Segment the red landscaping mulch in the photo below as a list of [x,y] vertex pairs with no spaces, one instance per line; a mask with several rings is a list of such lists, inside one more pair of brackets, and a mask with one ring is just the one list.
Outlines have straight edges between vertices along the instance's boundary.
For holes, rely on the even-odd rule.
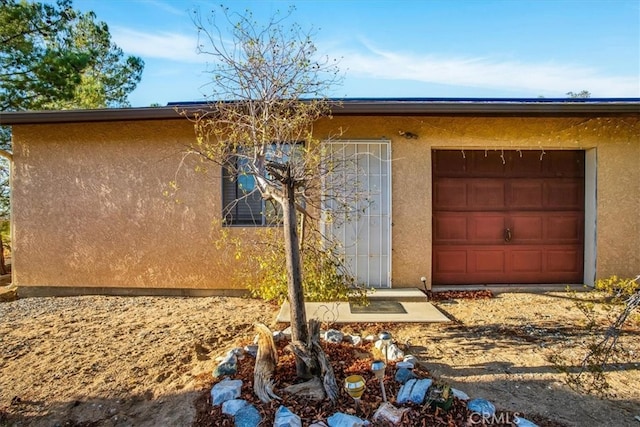
[[494,297],[493,292],[489,290],[472,290],[468,291],[448,291],[428,292],[428,301],[443,301],[455,299],[489,299]]
[[[371,421],[375,412],[383,401],[379,382],[374,376],[370,369],[372,358],[369,352],[373,346],[369,343],[357,348],[347,343],[335,344],[323,342],[322,346],[332,364],[339,388],[343,379],[352,374],[363,375],[368,385],[357,410],[351,397],[342,388],[337,402],[333,403],[327,399],[319,402],[312,401],[293,395],[286,395],[283,390],[287,386],[297,382],[294,355],[284,351],[285,342],[278,343],[279,362],[274,376],[275,390],[282,400],[264,404],[253,394],[253,371],[255,359],[247,355],[238,363],[238,373],[233,377],[243,381],[240,399],[246,400],[255,406],[263,417],[262,426],[272,426],[275,414],[280,405],[284,405],[301,418],[305,427],[317,421],[324,421],[336,412],[351,414]],[[426,405],[405,404],[397,405],[395,400],[401,385],[395,381],[395,363],[390,362],[387,368],[384,382],[387,396],[394,405],[409,408],[399,426],[406,427],[429,426],[456,426],[483,425],[466,407],[466,402],[456,399],[449,411],[445,412],[438,408],[434,409]],[[193,427],[207,427],[211,426],[234,427],[233,417],[222,414],[220,406],[212,407],[210,392],[211,388],[217,381],[210,377],[196,403],[197,414]],[[518,412],[517,415],[531,420],[541,427],[564,427],[564,425],[533,414]],[[512,422],[516,414],[502,411],[498,411],[491,424],[493,426],[516,426]],[[430,378],[429,372],[417,367],[414,372],[418,378]],[[389,427],[385,425],[372,422],[373,427]]]

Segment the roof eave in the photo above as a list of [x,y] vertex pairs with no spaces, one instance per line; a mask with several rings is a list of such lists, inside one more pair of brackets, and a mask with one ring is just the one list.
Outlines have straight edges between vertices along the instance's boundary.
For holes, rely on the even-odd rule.
[[[402,115],[445,116],[588,116],[609,116],[635,114],[640,114],[640,100],[635,99],[610,101],[589,100],[589,102],[564,100],[552,101],[529,101],[525,102],[516,100],[488,101],[476,100],[470,101],[460,100],[456,101],[448,100],[444,101],[359,99],[335,101],[332,111],[333,116]],[[0,113],[0,125],[40,124],[55,123],[97,122],[147,120],[167,120],[184,118],[181,112],[191,113],[209,107],[205,104],[189,104],[183,106],[177,105],[156,107],[113,109],[9,112]]]

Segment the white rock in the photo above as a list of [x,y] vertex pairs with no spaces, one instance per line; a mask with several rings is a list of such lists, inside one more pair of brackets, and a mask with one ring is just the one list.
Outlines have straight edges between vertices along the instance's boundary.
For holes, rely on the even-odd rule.
[[252,344],[254,345],[248,345],[244,347],[244,351],[248,354],[255,358],[257,355],[258,345]]
[[397,362],[396,364],[396,368],[398,369],[402,369],[402,368],[411,370],[414,369],[414,364],[409,362],[404,362]]
[[331,329],[325,332],[324,339],[328,342],[335,343],[339,343],[343,341],[344,337],[343,333],[339,331],[334,329]]
[[285,406],[281,405],[276,412],[273,427],[302,427],[302,422],[300,417],[292,412]]
[[359,346],[362,342],[362,337],[358,335],[349,335],[348,338],[349,342],[353,345],[355,346]]
[[329,427],[361,427],[369,425],[370,423],[355,416],[350,415],[338,412],[331,416],[327,420]]
[[388,346],[387,351],[387,357],[389,361],[392,361],[401,360],[404,358],[404,354],[399,348],[399,347],[394,344],[392,344]]
[[514,423],[519,427],[539,427],[534,423],[526,419],[515,416],[514,419]]
[[228,415],[234,416],[239,410],[248,404],[247,400],[241,399],[231,399],[223,402],[222,407],[222,413]]
[[417,381],[417,379],[411,379],[405,383],[400,389],[398,393],[397,399],[396,399],[398,404],[403,404],[409,402],[410,396],[411,396],[411,392],[413,387]]
[[373,420],[377,422],[385,423],[389,423],[393,425],[398,425],[401,421],[404,414],[409,408],[397,408],[390,403],[385,401],[378,409],[373,416]]
[[213,386],[211,391],[212,403],[214,405],[219,405],[223,403],[228,400],[235,399],[239,397],[241,392],[242,380],[236,380],[224,379]]
[[424,402],[427,391],[432,383],[432,379],[421,379],[416,382],[411,391],[410,399],[413,403],[420,404]]
[[[386,349],[386,354],[387,352],[386,358],[390,361],[402,360],[404,357],[404,353],[399,349],[397,345],[391,343]],[[384,357],[385,351],[385,347],[381,340],[376,340],[373,346],[382,352]]]
[[466,393],[460,390],[453,388],[451,388],[451,390],[454,396],[461,400],[469,400],[470,398]]
[[418,359],[414,356],[409,354],[410,355],[406,355],[403,359],[403,362],[411,363],[415,366],[414,367],[418,365],[419,363]]
[[284,336],[288,339],[290,339],[292,335],[292,331],[291,326],[288,326],[288,327],[281,331]]

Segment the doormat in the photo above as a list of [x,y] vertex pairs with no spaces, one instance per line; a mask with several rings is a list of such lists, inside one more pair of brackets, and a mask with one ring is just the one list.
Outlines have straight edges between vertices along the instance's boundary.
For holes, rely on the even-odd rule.
[[351,314],[374,314],[378,313],[395,314],[406,314],[407,312],[403,305],[400,302],[394,301],[370,300],[368,306],[365,306],[352,303],[349,303],[350,307]]

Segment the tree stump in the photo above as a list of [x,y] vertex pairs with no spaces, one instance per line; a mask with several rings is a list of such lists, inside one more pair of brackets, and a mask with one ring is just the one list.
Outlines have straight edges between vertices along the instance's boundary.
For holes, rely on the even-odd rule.
[[273,392],[273,376],[278,360],[277,348],[276,348],[272,333],[266,325],[258,323],[255,326],[258,332],[258,348],[254,370],[254,382],[253,386],[255,395],[264,403],[268,403],[275,399],[279,401],[280,397]]
[[297,357],[304,361],[312,374],[321,378],[325,392],[332,402],[336,402],[339,392],[334,373],[330,363],[320,344],[320,322],[314,318],[309,321],[309,337],[307,343],[296,341],[292,342],[287,348],[291,350]]

